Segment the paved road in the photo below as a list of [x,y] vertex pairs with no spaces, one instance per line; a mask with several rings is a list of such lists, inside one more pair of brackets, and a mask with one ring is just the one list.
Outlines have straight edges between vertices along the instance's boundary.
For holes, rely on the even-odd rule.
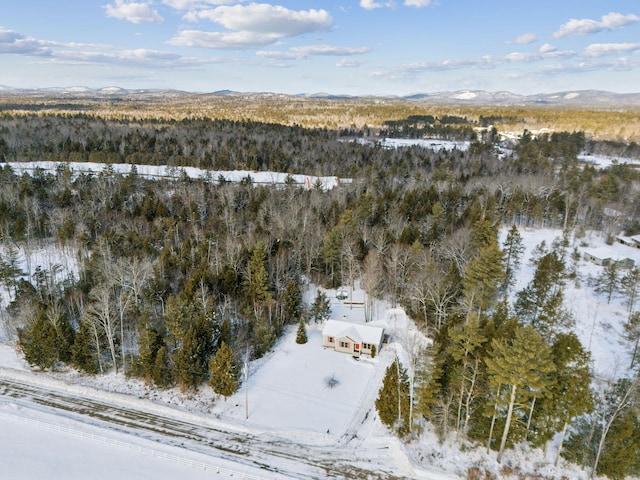
[[304,444],[277,435],[254,433],[248,430],[209,425],[190,418],[170,417],[142,409],[119,405],[108,399],[104,401],[17,380],[0,377],[0,397],[27,408],[33,408],[65,416],[83,422],[183,448],[262,470],[269,477],[304,479],[328,479],[393,480],[407,477],[392,472],[394,461],[389,451],[382,448],[377,453],[363,448],[360,442],[354,442],[353,446],[344,442],[323,445],[313,444]]

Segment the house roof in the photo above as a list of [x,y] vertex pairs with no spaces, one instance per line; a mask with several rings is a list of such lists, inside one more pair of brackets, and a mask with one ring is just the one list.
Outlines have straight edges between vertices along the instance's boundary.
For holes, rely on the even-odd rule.
[[338,338],[348,337],[355,341],[379,345],[382,340],[384,329],[380,327],[333,320],[328,320],[323,329],[323,335]]

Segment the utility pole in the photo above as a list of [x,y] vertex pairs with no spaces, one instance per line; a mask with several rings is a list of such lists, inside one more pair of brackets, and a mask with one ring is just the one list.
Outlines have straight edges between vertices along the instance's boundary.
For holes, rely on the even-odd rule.
[[248,383],[248,349],[247,349],[245,357],[245,359],[243,367],[244,383],[245,395],[245,419],[248,419],[249,414]]

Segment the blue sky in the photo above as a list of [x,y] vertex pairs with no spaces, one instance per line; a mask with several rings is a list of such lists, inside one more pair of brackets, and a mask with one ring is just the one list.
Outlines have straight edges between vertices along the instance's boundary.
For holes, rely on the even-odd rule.
[[640,91],[640,5],[637,0],[540,0],[536,2],[448,0],[288,0],[257,2],[237,0],[3,0],[0,21],[0,85],[25,88],[86,86],[96,88],[115,85],[126,88],[169,88],[198,92],[222,90],[349,94],[397,95],[457,90],[507,90],[521,95],[583,89],[600,89],[623,93]]

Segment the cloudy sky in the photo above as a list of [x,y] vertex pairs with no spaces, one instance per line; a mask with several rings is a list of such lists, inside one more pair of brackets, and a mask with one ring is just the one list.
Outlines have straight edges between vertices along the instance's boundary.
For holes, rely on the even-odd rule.
[[0,16],[0,85],[24,88],[84,86],[95,88],[115,85],[127,88],[169,88],[197,92],[222,90],[279,92],[283,93],[386,94],[404,95],[413,93],[473,89],[529,94],[582,89],[600,89],[623,93],[640,91],[640,3],[636,0],[539,0],[533,3],[516,0],[273,0],[266,1],[216,0],[4,0]]

